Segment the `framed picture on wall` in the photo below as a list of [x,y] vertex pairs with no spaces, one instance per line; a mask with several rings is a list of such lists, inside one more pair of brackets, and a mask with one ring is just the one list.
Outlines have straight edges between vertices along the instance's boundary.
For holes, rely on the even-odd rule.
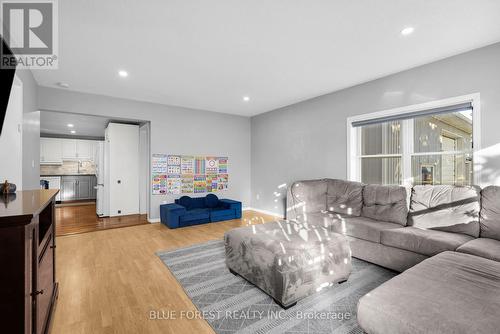
[[426,164],[427,165],[421,165],[421,184],[424,185],[433,185],[434,183],[434,170],[435,166]]

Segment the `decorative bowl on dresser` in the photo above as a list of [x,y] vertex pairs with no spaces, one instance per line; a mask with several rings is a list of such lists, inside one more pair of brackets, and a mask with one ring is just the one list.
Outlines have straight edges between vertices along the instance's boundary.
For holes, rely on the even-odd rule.
[[21,333],[27,334],[36,333],[45,333],[49,331],[51,317],[58,291],[58,284],[55,279],[55,222],[54,203],[58,190],[45,190],[18,191],[15,197],[7,197],[0,194],[0,284],[2,288],[0,292],[0,314],[1,332],[10,334]]

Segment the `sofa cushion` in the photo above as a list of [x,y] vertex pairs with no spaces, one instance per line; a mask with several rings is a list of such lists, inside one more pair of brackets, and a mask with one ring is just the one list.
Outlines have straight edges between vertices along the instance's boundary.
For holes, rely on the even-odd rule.
[[297,181],[293,183],[288,190],[287,207],[290,208],[296,212],[296,214],[317,212],[326,211],[326,202],[327,184],[326,180],[322,179],[320,180]]
[[400,334],[417,333],[463,334],[468,333],[483,334],[498,333],[500,326],[500,263],[470,255],[454,252],[445,252],[425,260],[376,288],[361,298],[358,304],[357,320],[362,329],[368,333]]
[[393,223],[378,221],[369,218],[363,217],[346,217],[342,220],[345,224],[345,234],[357,238],[378,243],[380,243],[381,237],[381,231],[388,229],[396,229],[401,228],[401,225]]
[[408,208],[408,192],[406,187],[385,185],[366,185],[363,190],[363,199],[362,216],[382,221],[396,223],[406,227],[407,222]]
[[187,211],[185,215],[183,215],[179,217],[180,222],[185,222],[190,221],[208,219],[210,214],[210,213],[209,209],[195,209]]
[[479,188],[475,187],[462,187],[442,185],[436,186],[414,186],[412,193],[410,211],[408,219],[408,225],[420,228],[467,234],[474,237],[479,237],[479,217],[480,205]]
[[464,234],[452,233],[440,231],[420,229],[413,227],[404,227],[404,228],[385,230],[381,232],[381,243],[385,245],[402,249],[429,256],[432,256],[447,250],[454,251],[460,246],[473,239],[472,237]]
[[402,272],[411,267],[428,258],[427,256],[406,250],[398,248],[387,246],[380,243],[376,243],[348,236],[347,237],[349,241],[352,253],[352,256],[374,264],[394,270],[398,272]]
[[218,206],[219,202],[219,201],[218,197],[214,194],[207,194],[204,199],[204,203],[205,207],[210,208],[214,208]]
[[344,214],[355,216],[360,216],[363,202],[363,198],[362,194],[363,188],[363,184],[358,182],[354,182],[335,179],[327,179],[327,210],[335,213]]
[[484,238],[479,238],[470,241],[461,246],[457,250],[458,252],[470,254],[478,256],[497,261],[500,261],[500,241],[494,239]]
[[333,224],[340,224],[343,218],[343,216],[339,214],[328,212],[317,212],[313,213],[298,215],[296,221],[301,222],[307,223],[310,225],[321,226],[326,228],[330,228]]
[[215,208],[210,210],[210,215],[211,217],[215,217],[235,215],[235,210],[233,209],[217,208]]
[[480,224],[480,236],[483,238],[489,238],[493,239],[500,240],[500,186],[488,186],[482,190],[481,195],[481,201]]

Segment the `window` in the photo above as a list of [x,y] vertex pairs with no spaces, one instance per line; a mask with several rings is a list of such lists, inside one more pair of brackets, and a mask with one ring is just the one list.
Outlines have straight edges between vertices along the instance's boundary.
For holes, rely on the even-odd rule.
[[474,138],[474,125],[479,108],[473,108],[475,99],[469,96],[465,101],[443,101],[400,109],[352,118],[348,120],[349,134],[349,179],[374,184],[409,184],[413,185],[426,184],[470,185],[475,183],[473,164]]
[[361,181],[365,183],[376,184],[400,184],[402,175],[401,162],[402,158],[401,143],[401,121],[390,121],[388,122],[376,123],[359,127],[360,149],[359,157]]

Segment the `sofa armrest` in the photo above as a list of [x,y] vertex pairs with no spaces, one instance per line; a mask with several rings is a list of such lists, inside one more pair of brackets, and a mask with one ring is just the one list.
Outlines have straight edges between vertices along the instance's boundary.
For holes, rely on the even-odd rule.
[[221,205],[222,206],[227,209],[234,209],[235,211],[235,218],[241,218],[242,216],[242,203],[238,201],[236,201],[229,199],[220,199],[219,202]]
[[160,213],[161,223],[168,226],[170,228],[175,228],[179,227],[179,217],[185,214],[187,210],[185,207],[177,204],[172,203],[170,204],[166,204],[160,205]]

